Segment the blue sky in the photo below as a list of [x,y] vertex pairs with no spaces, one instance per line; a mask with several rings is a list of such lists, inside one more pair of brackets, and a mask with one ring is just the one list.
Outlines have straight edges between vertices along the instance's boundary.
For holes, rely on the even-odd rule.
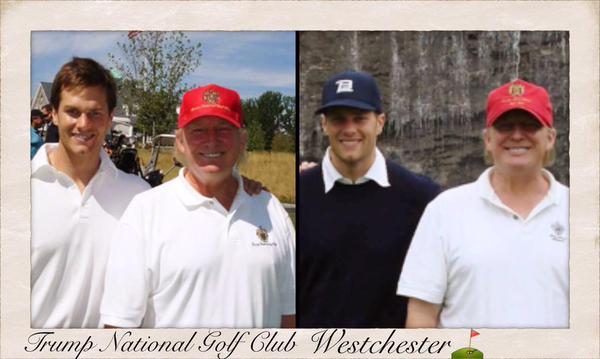
[[[201,65],[191,74],[183,80],[190,85],[203,85],[214,83],[236,90],[243,99],[259,96],[266,91],[277,91],[290,96],[295,96],[295,32],[184,32],[194,42],[199,40],[202,44],[202,52]],[[70,60],[73,56],[93,58],[108,68],[112,68],[107,53],[120,54],[117,43],[128,41],[127,32],[111,31],[40,31],[32,33],[31,44],[31,96],[33,97],[40,81],[51,82],[62,64]]]

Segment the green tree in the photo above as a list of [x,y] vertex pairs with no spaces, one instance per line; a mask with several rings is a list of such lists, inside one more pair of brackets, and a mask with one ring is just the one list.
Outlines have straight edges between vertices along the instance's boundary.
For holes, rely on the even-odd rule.
[[247,149],[250,151],[257,151],[264,150],[265,147],[264,134],[261,123],[259,111],[257,101],[256,99],[248,99],[242,101],[242,105],[244,114],[244,119],[248,134],[248,144]]
[[269,151],[273,149],[273,139],[278,132],[282,132],[286,134],[295,136],[296,129],[295,110],[295,97],[285,96],[278,92],[268,91],[260,96],[257,101],[258,109],[260,116],[260,120],[264,134],[265,149]]
[[141,130],[154,136],[159,133],[168,133],[176,128],[177,120],[176,109],[184,92],[190,88],[183,81],[183,77],[191,73],[200,65],[201,51],[201,42],[193,43],[183,32],[158,32],[148,31],[118,43],[119,55],[109,53],[109,59],[112,64],[123,76],[119,84],[119,88],[123,101],[137,116],[136,126]]
[[264,133],[265,145],[265,150],[271,151],[272,147],[272,143],[277,127],[277,120],[283,109],[281,102],[282,97],[281,93],[271,91],[267,91],[260,96],[257,101],[261,124]]
[[278,129],[287,135],[295,138],[296,132],[296,108],[295,97],[291,96],[283,96],[281,101],[282,105],[282,112],[279,117],[277,125]]

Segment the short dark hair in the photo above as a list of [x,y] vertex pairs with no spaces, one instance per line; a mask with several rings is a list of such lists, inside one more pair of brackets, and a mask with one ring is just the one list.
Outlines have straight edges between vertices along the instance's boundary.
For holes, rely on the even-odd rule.
[[30,111],[32,112],[31,113],[30,122],[33,122],[34,118],[37,118],[42,119],[44,116],[42,112],[38,109],[34,109]]
[[109,71],[97,62],[89,58],[84,58],[74,57],[71,61],[63,65],[55,77],[51,89],[50,104],[56,110],[58,110],[60,101],[60,94],[64,89],[100,86],[104,88],[106,93],[106,97],[109,113],[116,107],[117,87],[114,79]]

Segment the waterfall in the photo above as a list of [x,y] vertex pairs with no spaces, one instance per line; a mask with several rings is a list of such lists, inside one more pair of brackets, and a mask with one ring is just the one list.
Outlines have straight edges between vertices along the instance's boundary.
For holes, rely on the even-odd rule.
[[512,44],[512,50],[516,57],[515,62],[515,69],[514,78],[510,79],[513,81],[519,79],[519,75],[520,55],[520,48],[521,32],[517,30],[514,34]]
[[350,47],[352,66],[353,70],[360,71],[360,64],[358,38],[358,32],[354,31],[352,34],[351,42]]
[[390,82],[389,86],[390,88],[390,100],[388,114],[387,118],[389,122],[395,124],[394,128],[395,130],[394,136],[398,135],[399,132],[402,137],[402,121],[400,117],[399,101],[400,99],[400,87],[402,76],[404,69],[399,63],[399,49],[395,33],[390,32],[391,65],[390,76],[389,75]]

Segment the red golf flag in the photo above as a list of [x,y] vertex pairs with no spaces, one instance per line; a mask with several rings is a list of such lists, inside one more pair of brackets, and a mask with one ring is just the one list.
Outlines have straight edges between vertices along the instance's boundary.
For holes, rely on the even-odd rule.
[[128,38],[131,39],[135,38],[135,37],[141,33],[141,31],[129,31],[128,34]]
[[480,335],[480,333],[472,329],[471,328],[470,336],[471,338],[476,336]]

